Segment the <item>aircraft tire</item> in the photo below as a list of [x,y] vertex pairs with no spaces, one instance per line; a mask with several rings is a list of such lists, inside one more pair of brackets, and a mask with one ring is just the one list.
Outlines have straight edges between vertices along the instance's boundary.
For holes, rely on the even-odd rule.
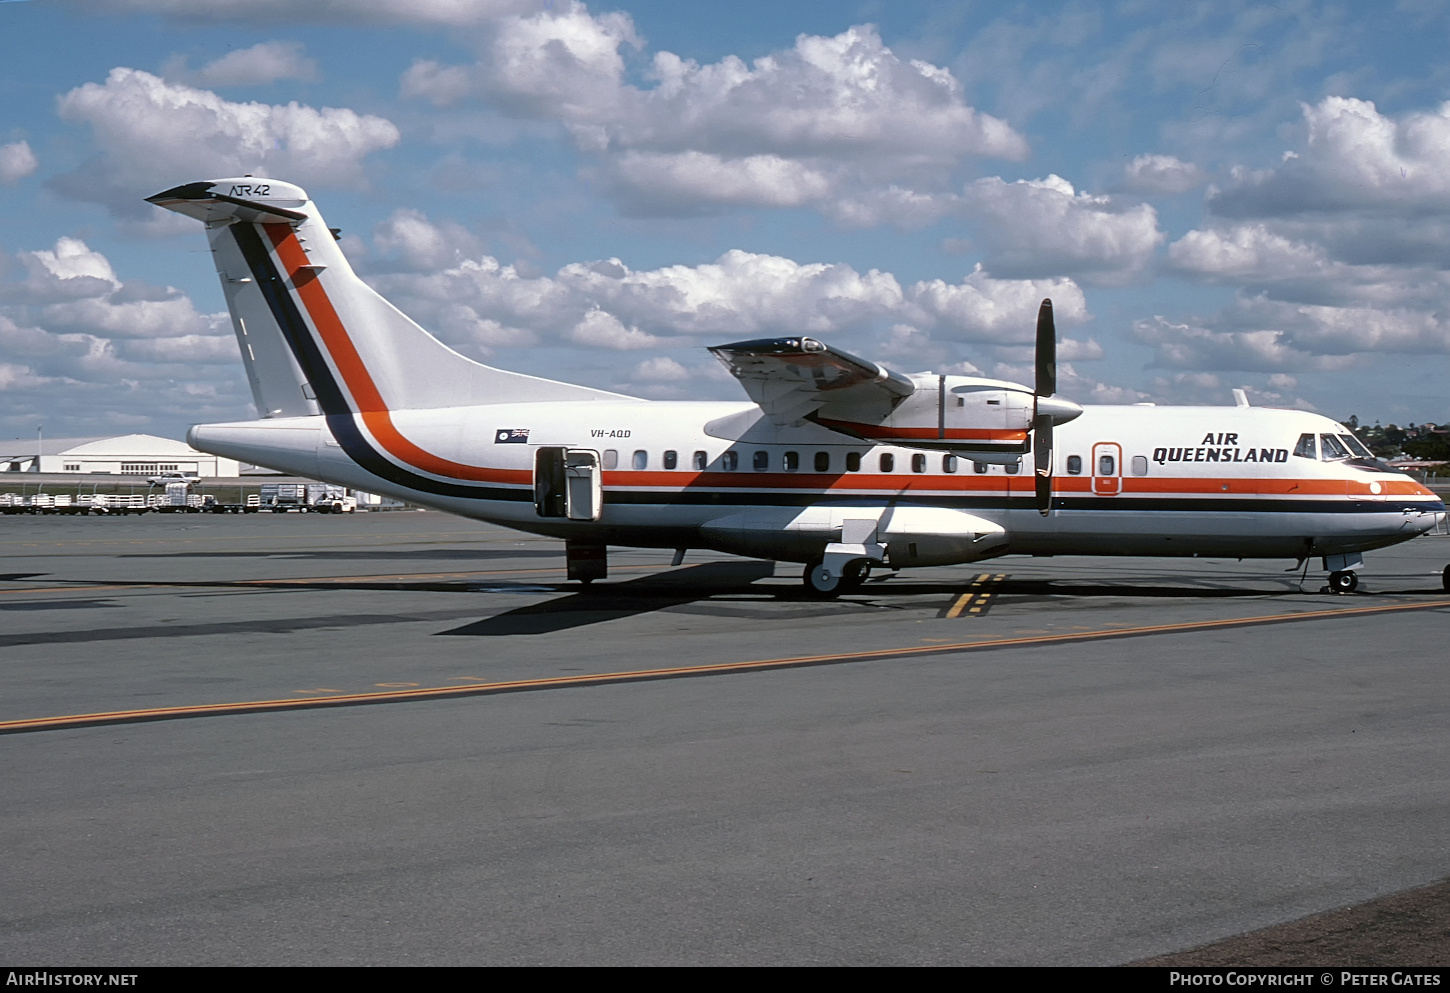
[[839,582],[839,588],[845,591],[853,591],[859,589],[869,578],[871,572],[872,564],[869,559],[858,559],[847,564]]
[[1450,592],[1450,565],[1447,565],[1442,574],[1442,587],[1448,592]]
[[1331,590],[1336,593],[1353,593],[1359,584],[1356,572],[1346,570],[1331,573],[1329,577],[1329,585]]
[[804,584],[809,594],[818,598],[833,598],[839,595],[844,584],[840,576],[825,577],[823,562],[818,561],[807,564],[802,575]]

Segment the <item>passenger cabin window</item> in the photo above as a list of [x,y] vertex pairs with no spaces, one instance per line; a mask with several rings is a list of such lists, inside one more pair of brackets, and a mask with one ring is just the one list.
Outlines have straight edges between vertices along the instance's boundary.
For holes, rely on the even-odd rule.
[[821,451],[815,453],[814,460],[814,471],[820,473],[828,472],[830,469],[830,456],[828,452]]
[[1334,434],[1320,434],[1320,440],[1322,459],[1326,461],[1344,459],[1350,456],[1349,452]]
[[894,456],[890,453],[883,453],[879,459],[879,467],[881,472],[889,473],[894,471]]
[[1020,472],[1021,464],[1020,462],[1013,462],[1005,465],[1005,472],[1011,475],[1015,475]]
[[603,469],[608,470],[613,470],[617,468],[618,464],[618,451],[613,449],[604,450],[603,457]]
[[708,462],[707,453],[704,451],[694,451],[692,461],[692,468],[697,471],[701,471],[705,470]]
[[753,459],[753,468],[757,471],[766,471],[769,467],[769,457],[768,452],[762,450],[754,452]]
[[1147,476],[1149,469],[1148,460],[1146,456],[1134,456],[1131,460],[1131,473],[1135,476]]
[[663,456],[663,467],[667,470],[673,470],[677,468],[678,464],[678,453],[674,450],[666,450]]
[[977,461],[973,461],[973,471],[978,474],[984,474],[988,472],[989,468],[988,463]]
[[849,452],[846,456],[846,465],[847,471],[852,472],[860,471],[861,465],[861,453],[857,452]]
[[957,472],[957,457],[953,455],[944,455],[942,459],[942,471],[949,474]]
[[1069,455],[1066,461],[1066,470],[1069,475],[1079,475],[1082,471],[1082,457],[1078,455]]
[[642,450],[638,450],[633,453],[632,462],[633,469],[638,470],[643,470],[647,468],[648,464],[648,456],[646,451]]
[[738,453],[734,450],[728,450],[721,455],[721,469],[724,471],[736,471],[738,468]]
[[913,473],[925,473],[927,460],[925,454],[914,454],[911,461]]
[[1113,455],[1100,455],[1098,459],[1098,476],[1111,476],[1115,474],[1116,468],[1115,459]]
[[783,454],[783,461],[782,463],[784,471],[791,472],[798,471],[800,461],[798,452],[792,451],[788,451]]
[[1315,435],[1311,433],[1301,434],[1292,454],[1296,456],[1312,459],[1317,459],[1317,451],[1315,439]]

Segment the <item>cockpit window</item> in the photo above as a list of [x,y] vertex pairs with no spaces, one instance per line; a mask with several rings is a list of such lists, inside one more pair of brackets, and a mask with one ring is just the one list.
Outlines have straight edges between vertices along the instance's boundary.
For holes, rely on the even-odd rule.
[[1363,458],[1374,458],[1373,453],[1361,442],[1351,434],[1343,434],[1338,437],[1354,455]]
[[1336,436],[1328,433],[1320,435],[1322,457],[1323,461],[1332,461],[1351,457],[1350,453]]
[[1310,459],[1317,459],[1317,450],[1316,446],[1315,435],[1311,433],[1301,434],[1293,452],[1293,455]]

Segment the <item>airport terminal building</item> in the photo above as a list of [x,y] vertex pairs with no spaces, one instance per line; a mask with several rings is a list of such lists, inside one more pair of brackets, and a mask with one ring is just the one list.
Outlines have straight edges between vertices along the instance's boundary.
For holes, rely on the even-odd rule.
[[132,434],[114,437],[100,437],[15,440],[0,444],[0,472],[67,473],[147,476],[173,472],[192,474],[205,478],[238,476],[240,469],[237,461],[197,451],[184,442],[143,434]]

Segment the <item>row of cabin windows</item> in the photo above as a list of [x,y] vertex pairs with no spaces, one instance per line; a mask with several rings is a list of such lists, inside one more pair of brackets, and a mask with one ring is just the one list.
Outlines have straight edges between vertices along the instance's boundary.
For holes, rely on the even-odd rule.
[[[1109,453],[1098,456],[1097,476],[1111,476],[1117,474],[1116,458]],[[800,452],[786,451],[781,455],[780,470],[787,472],[798,472],[801,467]],[[739,452],[727,449],[721,456],[718,471],[736,471],[739,467]],[[814,452],[813,468],[816,473],[831,472],[831,453],[823,451]],[[763,472],[770,470],[770,451],[757,450],[752,453],[752,469]],[[649,469],[649,452],[637,449],[632,455],[630,468],[640,471]],[[1147,476],[1149,460],[1144,456],[1134,456],[1130,462],[1130,470],[1133,476]],[[910,470],[914,473],[926,473],[928,466],[928,455],[921,453],[910,455]],[[878,455],[878,468],[881,473],[895,472],[895,454],[890,452]],[[680,465],[679,452],[667,449],[661,458],[664,470],[676,470]],[[1080,475],[1083,471],[1083,457],[1071,454],[1066,460],[1066,470],[1069,475]],[[704,450],[692,452],[691,469],[704,472],[708,465],[708,454]],[[950,474],[958,472],[958,456],[941,455],[940,472]],[[845,467],[848,472],[861,471],[862,455],[858,452],[848,452],[845,457]],[[609,449],[603,453],[603,469],[612,471],[619,466],[618,450]],[[989,471],[989,463],[972,461],[974,473],[984,474]],[[1020,464],[1008,463],[1003,467],[1006,474],[1017,475],[1021,470]]]
[[[800,452],[787,451],[781,454],[779,469],[786,472],[800,472],[802,462]],[[740,452],[728,449],[719,457],[718,471],[737,471],[740,466]],[[812,468],[817,473],[831,472],[832,467],[832,453],[820,451],[813,453]],[[751,468],[762,472],[771,470],[771,453],[765,449],[752,452]],[[640,471],[649,469],[650,457],[646,450],[635,450],[629,463],[632,469]],[[910,470],[915,473],[926,473],[928,468],[928,455],[921,453],[910,455]],[[847,452],[844,459],[846,472],[859,472],[862,467],[862,452]],[[665,450],[660,461],[665,470],[675,470],[681,465],[677,450]],[[878,456],[879,472],[890,473],[895,471],[896,457],[894,453],[883,453]],[[958,472],[959,460],[956,455],[941,455],[940,471],[949,474]],[[709,461],[706,451],[694,451],[691,458],[691,469],[704,472]],[[613,470],[619,467],[619,451],[610,449],[603,452],[603,469]],[[973,461],[974,472],[987,473],[989,464]],[[1009,474],[1018,474],[1021,465],[1008,463],[1004,470]]]

